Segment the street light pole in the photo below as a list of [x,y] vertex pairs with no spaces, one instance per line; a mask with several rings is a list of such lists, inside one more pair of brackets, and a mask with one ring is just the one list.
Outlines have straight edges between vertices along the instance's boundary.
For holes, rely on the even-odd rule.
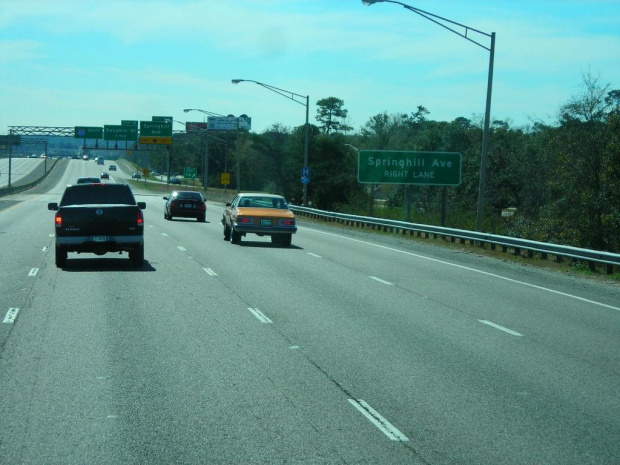
[[[237,171],[236,175],[237,181],[237,192],[240,193],[240,181],[241,175],[239,153],[239,117],[235,117],[236,119],[236,147]],[[184,109],[183,111],[187,113],[191,111],[198,111],[211,116],[224,117],[227,116],[216,113],[200,109]]]
[[[479,194],[478,198],[476,227],[477,231],[482,231],[484,211],[487,165],[490,115],[492,90],[494,58],[495,48],[495,32],[487,33],[470,27],[465,25],[394,0],[362,0],[362,3],[368,6],[377,3],[392,3],[400,5],[409,10],[425,18],[490,52],[484,124],[483,135],[481,164],[479,184]],[[490,46],[488,47],[469,37],[468,34],[470,31],[490,38]],[[442,21],[464,29],[464,33],[454,29],[439,21]]]
[[[252,82],[269,90],[270,90],[306,107],[305,118],[305,129],[304,152],[304,169],[308,169],[308,156],[309,134],[309,95],[306,96],[289,91],[267,84],[253,80],[241,79],[233,79],[231,83],[236,84],[243,82]],[[307,207],[307,183],[303,183],[303,205]],[[305,103],[299,100],[297,99],[305,99]]]

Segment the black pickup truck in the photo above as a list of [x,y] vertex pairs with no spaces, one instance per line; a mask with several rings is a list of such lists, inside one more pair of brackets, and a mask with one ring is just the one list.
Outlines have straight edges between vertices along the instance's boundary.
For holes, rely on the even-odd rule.
[[146,208],[145,202],[136,202],[130,187],[126,184],[106,183],[82,184],[67,186],[60,203],[48,203],[48,209],[56,211],[55,218],[55,261],[57,267],[62,268],[66,265],[68,252],[103,254],[110,252],[129,252],[129,258],[135,266],[142,267],[144,260],[144,219],[142,210]]

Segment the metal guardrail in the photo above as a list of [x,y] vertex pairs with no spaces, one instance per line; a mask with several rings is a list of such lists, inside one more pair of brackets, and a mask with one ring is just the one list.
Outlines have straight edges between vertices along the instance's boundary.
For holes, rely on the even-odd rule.
[[389,232],[399,232],[406,235],[411,235],[440,237],[454,242],[458,239],[462,243],[469,241],[483,247],[488,243],[494,251],[497,246],[501,246],[504,252],[513,251],[515,255],[521,255],[521,251],[527,251],[527,256],[531,258],[538,252],[544,260],[550,255],[555,256],[557,261],[561,261],[565,258],[587,262],[591,270],[595,270],[597,264],[605,265],[607,274],[613,274],[613,267],[620,267],[620,254],[579,248],[563,245],[535,241],[512,237],[465,230],[405,222],[381,218],[360,216],[338,213],[291,205],[290,209],[297,214],[330,222],[342,223],[350,226],[377,229]]

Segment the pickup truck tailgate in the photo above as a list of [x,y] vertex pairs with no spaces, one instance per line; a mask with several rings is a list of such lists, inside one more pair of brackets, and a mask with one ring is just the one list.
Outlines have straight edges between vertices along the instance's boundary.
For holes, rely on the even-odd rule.
[[57,234],[65,237],[80,236],[116,236],[139,235],[143,234],[143,213],[134,205],[98,205],[94,206],[82,205],[60,207],[57,215],[56,226]]

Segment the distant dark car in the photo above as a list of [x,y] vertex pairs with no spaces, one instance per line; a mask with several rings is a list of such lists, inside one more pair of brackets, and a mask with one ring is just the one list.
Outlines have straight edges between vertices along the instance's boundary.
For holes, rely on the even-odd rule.
[[134,172],[132,176],[133,179],[141,179],[142,177],[142,175],[138,172]]
[[100,183],[101,183],[101,179],[98,177],[81,177],[77,179],[77,184]]
[[175,191],[169,196],[164,196],[163,198],[166,202],[164,209],[164,218],[171,221],[173,217],[195,218],[200,222],[206,222],[206,211],[207,209],[205,201],[201,193],[193,191]]
[[102,172],[100,176],[102,180],[103,179],[109,179],[109,173],[105,172]]
[[110,165],[109,166],[109,170],[112,171],[116,171],[117,169],[116,165],[112,165],[114,164]]
[[171,177],[169,181],[170,184],[180,185],[181,184],[181,180],[180,179],[176,177]]

